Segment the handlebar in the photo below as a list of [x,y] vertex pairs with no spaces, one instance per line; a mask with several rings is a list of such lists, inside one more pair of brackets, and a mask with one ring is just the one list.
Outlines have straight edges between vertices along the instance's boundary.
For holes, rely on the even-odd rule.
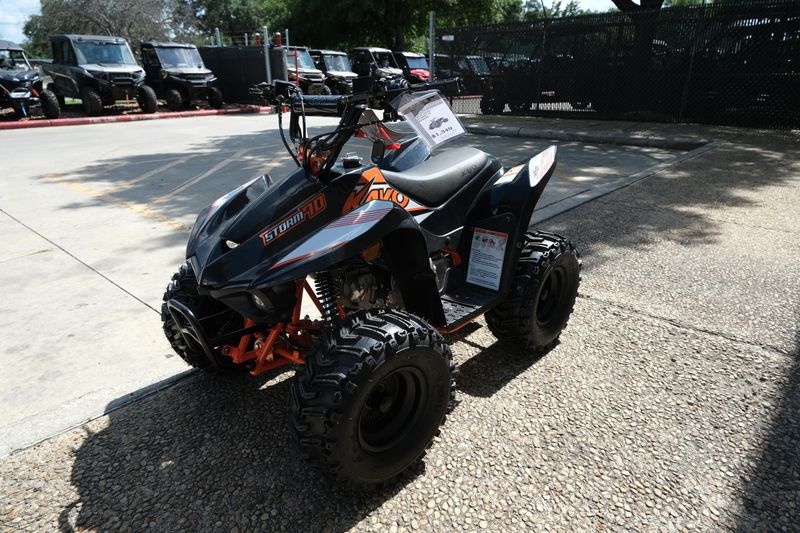
[[[372,80],[370,90],[347,96],[319,95],[303,95],[299,87],[285,80],[274,80],[273,84],[261,83],[250,88],[250,94],[259,96],[266,102],[280,106],[288,103],[291,109],[289,133],[292,141],[301,145],[296,151],[292,149],[285,138],[280,107],[278,113],[278,124],[284,146],[298,165],[309,170],[314,174],[325,175],[335,162],[342,148],[348,140],[361,125],[359,121],[365,108],[384,109],[384,121],[397,118],[397,111],[391,108],[390,102],[404,93],[431,90],[455,90],[457,95],[460,90],[459,78],[410,85],[402,78],[382,79]],[[334,131],[308,138],[306,126],[306,113],[310,111],[336,112],[342,116],[338,126]]]

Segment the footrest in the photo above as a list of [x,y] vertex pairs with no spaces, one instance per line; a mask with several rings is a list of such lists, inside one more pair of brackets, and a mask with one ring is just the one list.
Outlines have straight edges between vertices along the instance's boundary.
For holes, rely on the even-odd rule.
[[452,331],[473,320],[497,303],[501,295],[496,291],[468,284],[452,292],[442,295],[442,304],[447,324],[446,329]]

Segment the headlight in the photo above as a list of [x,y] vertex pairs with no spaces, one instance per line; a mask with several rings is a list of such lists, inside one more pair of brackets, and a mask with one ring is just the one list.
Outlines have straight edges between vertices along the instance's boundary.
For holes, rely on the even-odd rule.
[[256,307],[262,311],[264,311],[268,308],[266,304],[259,296],[255,294],[250,294],[251,301]]
[[134,72],[134,74],[137,80],[140,80],[144,78],[145,77],[145,73],[143,70],[139,70],[141,71]]
[[105,79],[106,75],[106,72],[102,71],[98,71],[88,70],[87,72],[94,77],[98,79]]

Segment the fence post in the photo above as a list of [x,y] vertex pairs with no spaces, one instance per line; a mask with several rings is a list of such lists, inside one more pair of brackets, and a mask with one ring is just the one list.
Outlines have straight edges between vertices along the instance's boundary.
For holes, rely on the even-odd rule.
[[216,27],[215,30],[216,45],[219,47],[221,47],[221,38],[220,31],[218,27]]
[[695,27],[692,37],[689,62],[688,70],[682,91],[680,107],[679,111],[678,122],[683,122],[685,109],[688,99],[691,82],[693,67],[700,30],[705,18],[705,9],[706,7],[705,0],[703,0],[701,7],[698,10],[698,21]]
[[548,23],[548,19],[545,17],[543,24],[543,31],[541,51],[539,70],[537,78],[536,101],[536,106],[535,108],[538,114],[540,107],[542,80],[544,74],[546,54],[547,39]]
[[285,30],[285,45],[287,48],[290,44],[289,37],[289,30],[287,27]]
[[435,74],[435,12],[430,10],[429,15],[429,64],[430,80],[433,81]]
[[268,26],[265,25],[263,28],[263,43],[265,58],[265,65],[266,69],[267,83],[272,84],[271,63],[269,40]]

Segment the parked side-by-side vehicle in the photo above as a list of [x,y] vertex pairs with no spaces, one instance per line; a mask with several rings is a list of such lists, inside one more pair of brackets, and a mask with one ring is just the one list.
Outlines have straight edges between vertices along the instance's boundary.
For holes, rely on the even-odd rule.
[[413,84],[427,82],[430,78],[430,72],[427,59],[423,54],[412,52],[394,52],[394,57],[398,65],[402,70],[405,78],[408,82]]
[[398,65],[391,50],[375,47],[361,47],[355,48],[351,51],[351,59],[353,67],[353,71],[360,76],[371,76],[376,73],[379,77],[390,78],[403,76],[403,71]]
[[222,108],[223,102],[221,91],[213,85],[216,79],[212,71],[206,68],[195,45],[170,42],[151,42],[141,43],[141,53],[146,83],[155,90],[157,96],[165,100],[169,109],[174,111],[188,107],[197,100],[207,101],[210,106],[216,109]]
[[304,47],[291,46],[286,48],[286,55],[287,73],[289,81],[296,83],[300,87],[304,94],[313,95],[331,95],[331,90],[325,83],[326,78],[322,71],[316,67],[314,62],[309,52],[308,48]]
[[51,119],[60,117],[60,107],[56,96],[51,92],[43,88],[42,78],[38,70],[32,67],[21,47],[17,44],[6,40],[0,40],[0,108],[12,108],[19,119],[30,115],[33,109],[40,108],[45,117]]
[[136,62],[127,41],[121,37],[88,35],[57,35],[49,37],[54,61],[43,68],[53,78],[53,82],[49,87],[56,95],[61,103],[65,97],[80,99],[87,115],[96,116],[103,113],[104,106],[108,106],[119,100],[135,99],[144,113],[153,113],[157,111],[157,98],[154,90],[145,83],[145,72]]
[[317,69],[323,72],[325,76],[325,83],[330,90],[332,94],[339,95],[353,94],[353,80],[359,76],[353,70],[350,60],[344,52],[331,50],[310,50],[310,54]]

